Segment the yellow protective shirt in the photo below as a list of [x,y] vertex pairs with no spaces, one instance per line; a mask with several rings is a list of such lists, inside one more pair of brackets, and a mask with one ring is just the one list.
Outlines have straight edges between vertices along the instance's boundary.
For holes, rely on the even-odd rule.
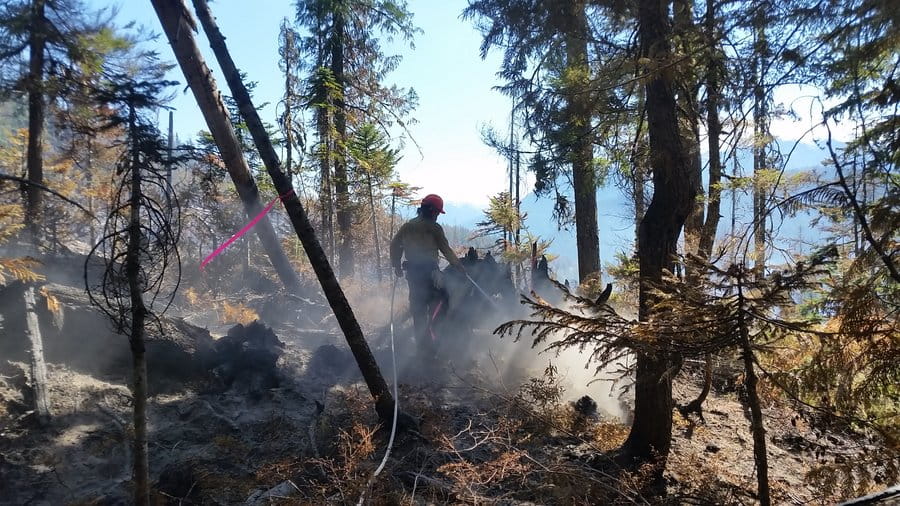
[[391,262],[395,269],[400,268],[403,254],[410,263],[420,264],[431,262],[438,263],[438,251],[453,265],[459,265],[460,261],[450,247],[442,228],[437,222],[420,217],[416,217],[402,225],[391,241],[390,250]]

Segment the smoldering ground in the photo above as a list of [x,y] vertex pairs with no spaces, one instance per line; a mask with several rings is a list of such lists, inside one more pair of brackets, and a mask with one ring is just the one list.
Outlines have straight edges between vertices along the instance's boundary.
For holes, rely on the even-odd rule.
[[[393,320],[394,355],[396,359],[399,384],[426,385],[437,394],[455,392],[472,385],[504,393],[513,393],[532,378],[544,378],[551,369],[555,380],[563,389],[561,401],[573,402],[586,395],[594,399],[602,416],[623,421],[629,419],[632,400],[630,388],[631,378],[626,371],[628,363],[619,363],[597,370],[597,364],[590,360],[590,349],[548,349],[548,345],[564,336],[555,334],[547,341],[534,345],[532,338],[527,332],[520,337],[495,335],[494,330],[504,322],[528,318],[529,314],[518,293],[512,298],[493,297],[489,300],[476,289],[467,294],[483,311],[475,321],[456,317],[452,306],[442,320],[436,321],[429,337],[436,351],[433,357],[422,354],[414,336],[413,323],[409,312],[408,289],[403,278],[391,282],[352,285],[348,290],[348,297],[359,319],[369,330],[367,334],[375,355],[386,379],[391,380],[393,360],[390,347],[390,324]],[[568,310],[575,310],[573,305],[563,302]],[[394,310],[392,319],[390,310],[392,295]]]
[[[191,286],[198,292],[206,283],[195,283],[182,288],[165,321],[189,323],[167,326],[163,335],[148,335],[151,437],[151,469],[155,488],[174,497],[220,497],[227,503],[244,501],[252,488],[269,482],[248,479],[263,462],[278,462],[285,454],[308,455],[331,444],[329,434],[317,432],[342,412],[341,396],[349,392],[374,426],[368,398],[358,368],[318,287],[311,282],[303,298],[268,290],[231,293],[226,289],[199,295],[193,302],[186,292]],[[61,272],[50,277],[70,284],[48,286],[48,292],[61,304],[63,321],[56,329],[49,308],[40,309],[48,362],[54,431],[39,431],[17,421],[0,434],[0,443],[6,444],[8,461],[0,463],[0,471],[18,485],[17,494],[6,498],[17,504],[37,498],[55,504],[66,498],[123,497],[130,455],[127,427],[130,416],[130,363],[127,339],[114,333],[109,322],[88,304],[76,274]],[[475,416],[476,388],[487,388],[502,394],[511,394],[531,377],[542,377],[549,361],[554,364],[567,388],[563,398],[569,401],[587,393],[597,401],[602,412],[616,416],[619,401],[606,383],[587,384],[592,372],[583,368],[587,357],[574,352],[540,353],[525,340],[502,339],[492,333],[501,322],[525,316],[524,309],[515,299],[501,311],[488,311],[473,326],[445,325],[438,328],[435,337],[439,346],[437,358],[425,362],[417,353],[408,312],[406,280],[398,279],[394,299],[395,346],[400,377],[400,407],[416,415],[430,412],[415,403],[423,395],[430,397],[430,406]],[[197,352],[201,341],[214,348],[234,322],[219,321],[218,297],[254,310],[262,323],[271,328],[286,345],[277,363],[280,386],[248,396],[243,388],[212,388]],[[392,283],[385,279],[381,283],[371,280],[342,282],[386,380],[392,382],[389,324]],[[0,378],[0,404],[12,419],[0,411],[0,417],[11,421],[28,407],[15,385]],[[38,487],[49,480],[49,473],[59,473],[60,486]],[[235,456],[252,447],[258,462]],[[229,476],[229,487],[220,487],[211,477]],[[51,470],[36,466],[49,459],[60,464]],[[83,261],[65,262],[80,275]],[[490,301],[474,298],[477,307],[494,307]],[[286,443],[278,434],[301,434]],[[72,493],[72,483],[86,484]],[[14,330],[4,328],[0,341]]]

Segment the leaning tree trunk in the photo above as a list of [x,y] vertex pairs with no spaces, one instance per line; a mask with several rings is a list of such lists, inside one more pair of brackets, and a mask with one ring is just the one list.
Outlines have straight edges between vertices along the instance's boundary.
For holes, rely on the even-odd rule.
[[[688,62],[679,73],[681,77],[678,84],[678,97],[679,105],[677,110],[683,112],[679,122],[683,145],[687,152],[693,177],[697,185],[697,193],[702,195],[703,191],[701,174],[702,166],[700,147],[699,111],[696,95],[698,89],[696,73]],[[691,54],[698,39],[696,26],[693,19],[693,0],[674,0],[674,10],[675,31],[680,42],[679,50],[684,54]],[[684,230],[684,253],[698,254],[704,219],[704,207],[702,198],[696,198],[693,204],[693,208],[685,223]],[[689,267],[685,264],[686,275],[690,276]]]
[[[259,199],[259,193],[239,144],[234,130],[209,70],[206,66],[192,35],[197,28],[185,7],[181,1],[151,0],[187,81],[193,93],[231,178],[243,203],[247,215],[252,218],[262,212],[263,207]],[[300,285],[299,280],[275,234],[274,228],[267,217],[263,217],[254,228],[262,246],[284,286],[290,291],[298,292]]]
[[[128,243],[125,261],[125,270],[130,295],[131,311],[131,327],[129,337],[133,369],[133,426],[134,430],[133,455],[134,505],[149,505],[149,470],[146,407],[147,397],[147,366],[145,354],[144,327],[147,312],[143,299],[143,289],[140,278],[140,260],[142,239],[141,216],[141,178],[138,146],[132,146],[131,177],[130,220],[128,231]],[[134,104],[130,108],[130,128],[133,135],[136,129]]]
[[[672,260],[683,225],[693,206],[697,185],[679,133],[674,92],[670,74],[651,71],[646,86],[646,96],[651,169],[653,173],[654,193],[640,226],[638,248],[640,271],[639,315],[642,320],[647,320],[652,306],[651,289],[662,277],[663,270],[672,268]],[[635,384],[635,413],[630,433],[623,447],[623,454],[631,458],[630,463],[654,462],[656,478],[661,479],[671,442],[673,400],[671,382],[675,365],[668,351],[661,350],[656,352],[637,352]],[[641,0],[639,4],[639,34],[643,57],[651,59],[651,69],[671,60],[669,41],[671,30],[668,17],[669,1]]]
[[47,425],[50,420],[50,410],[47,392],[47,371],[44,356],[42,337],[35,307],[36,301],[33,285],[27,285],[24,292],[26,332],[30,345],[31,367],[31,383],[34,399],[34,409],[39,425]]
[[25,217],[32,246],[37,249],[40,241],[43,212],[43,199],[41,185],[43,185],[43,143],[45,114],[44,91],[44,72],[46,36],[45,0],[33,0],[31,7],[31,27],[29,43],[29,72],[27,84],[28,96],[28,135],[26,157],[26,165],[28,181],[26,212]]
[[571,135],[572,139],[571,154],[575,203],[575,218],[579,281],[583,283],[590,275],[600,275],[600,251],[598,229],[596,192],[597,188],[596,177],[593,162],[593,150],[589,85],[589,70],[587,53],[588,31],[585,2],[581,0],[568,0],[566,6],[568,10],[568,24],[565,28],[566,60],[567,68],[577,70],[576,74],[583,77],[566,91],[568,98],[568,120],[572,130]]
[[[238,71],[227,49],[224,38],[218,28],[205,0],[193,0],[196,10],[237,105],[248,127],[258,151],[277,190],[283,197],[282,201],[326,296],[375,401],[376,410],[382,422],[392,422],[394,400],[358,323],[303,207],[293,190],[291,182],[283,172],[275,151]],[[183,0],[165,0],[168,7],[180,6],[184,9]]]
[[716,25],[715,4],[714,0],[706,0],[706,10],[704,24],[704,28],[708,54],[706,65],[706,98],[708,158],[709,175],[708,190],[708,199],[706,217],[701,234],[698,255],[702,258],[708,260],[712,253],[720,218],[722,165],[720,151],[720,139],[722,128],[718,113],[720,105],[721,90],[720,67]]

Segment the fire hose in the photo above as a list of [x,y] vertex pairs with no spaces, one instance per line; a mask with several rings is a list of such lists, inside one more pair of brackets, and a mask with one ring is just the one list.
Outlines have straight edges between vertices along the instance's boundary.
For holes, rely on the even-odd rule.
[[391,452],[396,433],[399,401],[397,383],[397,369],[394,342],[394,306],[397,278],[394,278],[392,285],[390,307],[390,313],[389,330],[392,359],[393,377],[393,390],[394,404],[391,430],[387,447],[384,456],[379,465],[369,479],[365,488],[358,501],[357,506],[362,506],[365,496],[370,489],[375,479],[382,471],[386,465]]
[[466,271],[465,275],[468,280],[478,291],[482,295],[491,303],[495,310],[499,310],[499,307],[495,300],[482,289],[473,279]]

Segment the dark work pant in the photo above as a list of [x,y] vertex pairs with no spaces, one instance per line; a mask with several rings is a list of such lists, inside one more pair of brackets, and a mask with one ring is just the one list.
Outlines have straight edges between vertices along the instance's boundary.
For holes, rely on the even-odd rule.
[[433,354],[435,345],[432,334],[429,328],[432,315],[441,298],[439,290],[435,286],[434,277],[438,269],[436,264],[415,265],[410,263],[407,267],[406,277],[408,282],[410,311],[413,318],[415,338],[420,352]]

